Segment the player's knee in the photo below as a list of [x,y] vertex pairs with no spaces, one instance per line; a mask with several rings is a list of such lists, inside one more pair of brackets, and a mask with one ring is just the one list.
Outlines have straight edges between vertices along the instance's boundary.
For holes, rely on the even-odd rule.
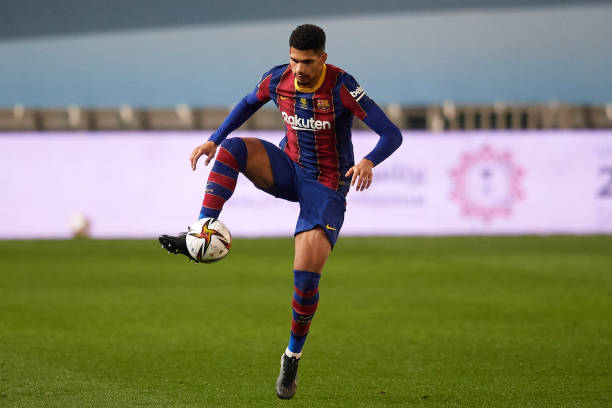
[[230,138],[226,139],[222,142],[220,146],[232,154],[242,152],[242,151],[246,152],[246,145],[243,139],[238,137],[233,137],[235,138]]
[[233,156],[237,163],[240,171],[244,171],[246,167],[247,159],[247,150],[246,145],[243,139],[238,137],[230,138],[223,141],[220,146],[222,148]]

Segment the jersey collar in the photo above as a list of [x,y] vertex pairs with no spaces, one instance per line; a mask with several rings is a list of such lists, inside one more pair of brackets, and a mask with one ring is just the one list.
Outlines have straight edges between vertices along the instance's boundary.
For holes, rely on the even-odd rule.
[[325,78],[326,72],[326,64],[324,64],[322,72],[320,77],[317,83],[311,88],[304,88],[299,86],[297,82],[297,79],[294,79],[294,84],[297,91],[305,93],[313,93],[317,91],[323,83]]

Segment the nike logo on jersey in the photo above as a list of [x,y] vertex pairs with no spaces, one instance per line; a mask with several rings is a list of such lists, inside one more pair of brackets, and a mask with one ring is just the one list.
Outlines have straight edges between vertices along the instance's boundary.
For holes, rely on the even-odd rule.
[[328,223],[326,226],[327,229],[331,230],[336,231],[336,228],[334,228],[330,226],[329,225]]
[[296,130],[300,130],[311,131],[320,130],[331,129],[331,124],[329,121],[315,120],[312,118],[307,119],[301,118],[296,115],[290,116],[285,112],[281,112],[284,122],[290,125],[292,129]]

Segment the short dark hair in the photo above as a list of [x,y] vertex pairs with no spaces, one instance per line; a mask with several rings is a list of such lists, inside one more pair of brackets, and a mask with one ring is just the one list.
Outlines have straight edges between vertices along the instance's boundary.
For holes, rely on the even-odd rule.
[[289,46],[301,50],[312,50],[315,52],[320,53],[324,51],[326,38],[324,30],[315,25],[309,24],[304,24],[295,28],[292,32],[289,41]]

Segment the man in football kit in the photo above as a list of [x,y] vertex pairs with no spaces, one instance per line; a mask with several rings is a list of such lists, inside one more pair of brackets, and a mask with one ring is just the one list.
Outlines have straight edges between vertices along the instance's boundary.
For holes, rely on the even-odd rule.
[[[258,188],[279,198],[300,203],[300,211],[295,231],[295,238],[293,314],[289,343],[281,358],[281,367],[276,386],[277,397],[284,399],[292,398],[297,388],[297,369],[311,321],[317,308],[319,296],[318,287],[323,267],[336,241],[343,223],[346,204],[345,196],[352,185],[358,192],[367,189],[372,183],[373,168],[399,147],[402,141],[401,132],[366,94],[353,77],[341,69],[326,63],[325,34],[321,28],[308,24],[297,27],[290,36],[290,63],[274,67],[264,74],[255,89],[241,100],[207,142],[195,148],[190,157],[192,169],[196,170],[196,163],[201,156],[206,156],[205,164],[216,158],[208,179],[200,217],[218,218],[224,204],[231,196],[235,188],[240,171]],[[276,104],[286,125],[286,134],[278,147],[266,141],[255,138],[225,138],[271,99]],[[354,161],[351,134],[353,116],[357,116],[378,134],[380,138],[374,149],[355,165]],[[176,237],[164,235],[158,239],[169,252],[184,254],[193,260],[186,247],[185,233]]]

